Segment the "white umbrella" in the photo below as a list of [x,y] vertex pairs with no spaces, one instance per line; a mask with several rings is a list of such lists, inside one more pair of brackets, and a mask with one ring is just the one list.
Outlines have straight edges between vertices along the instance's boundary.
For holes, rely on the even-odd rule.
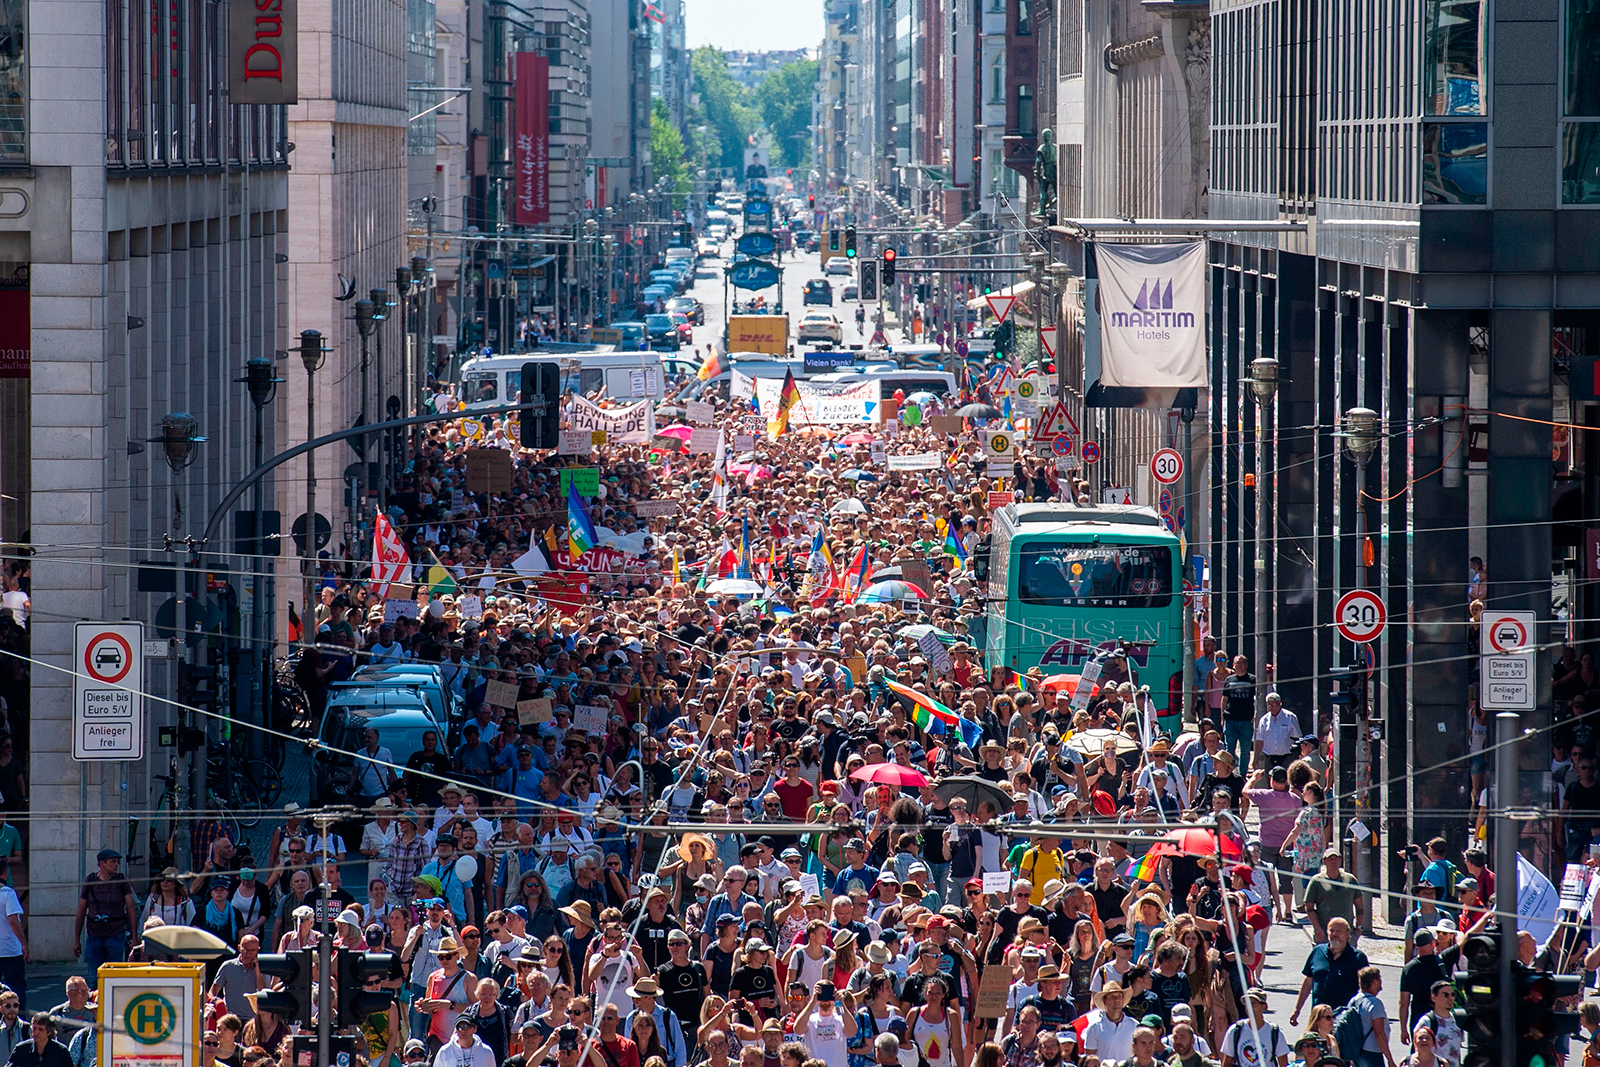
[[834,514],[865,514],[867,510],[862,501],[857,498],[851,497],[840,501],[829,510]]
[[754,580],[735,578],[722,578],[708,584],[707,592],[712,595],[752,596],[760,594],[763,590],[762,585]]

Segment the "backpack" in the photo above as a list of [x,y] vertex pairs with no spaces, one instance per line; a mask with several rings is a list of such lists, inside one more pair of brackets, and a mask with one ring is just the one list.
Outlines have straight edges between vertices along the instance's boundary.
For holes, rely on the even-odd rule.
[[[1279,1035],[1278,1028],[1271,1023],[1261,1029],[1262,1037],[1266,1042],[1266,1049],[1258,1049],[1258,1059],[1264,1063],[1276,1062],[1272,1052],[1277,1046]],[[1235,1064],[1243,1065],[1243,1061],[1240,1055],[1243,1038],[1250,1032],[1247,1020],[1242,1020],[1237,1024],[1239,1028],[1236,1032],[1232,1058]]]
[[1341,1058],[1348,1062],[1354,1061],[1359,1057],[1369,1030],[1354,1001],[1338,1011],[1335,1016],[1332,1035],[1338,1047]]

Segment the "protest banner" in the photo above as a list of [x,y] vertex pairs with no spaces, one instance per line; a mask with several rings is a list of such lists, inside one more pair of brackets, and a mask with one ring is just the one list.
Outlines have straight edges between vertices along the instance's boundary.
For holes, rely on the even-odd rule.
[[605,432],[607,442],[625,444],[647,444],[655,434],[654,403],[648,399],[626,407],[602,408],[582,397],[575,397],[572,403],[569,416],[572,429]]

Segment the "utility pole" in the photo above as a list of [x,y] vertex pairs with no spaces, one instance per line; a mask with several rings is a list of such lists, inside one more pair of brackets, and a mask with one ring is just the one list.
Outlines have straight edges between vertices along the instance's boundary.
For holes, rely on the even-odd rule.
[[[1192,426],[1196,413],[1193,407],[1180,408],[1180,417],[1184,427],[1183,442],[1183,521],[1178,526],[1183,542],[1183,578],[1180,582],[1179,591],[1183,598],[1183,706],[1179,711],[1179,724],[1188,720],[1195,701],[1195,665],[1197,657],[1194,605],[1199,593],[1199,584],[1197,580],[1192,592],[1183,591],[1183,582],[1191,580],[1193,573],[1193,538],[1187,533],[1187,519],[1193,516],[1192,441]],[[1058,346],[1062,342],[1058,331]]]
[[1495,819],[1494,868],[1496,875],[1496,893],[1492,906],[1497,914],[1501,940],[1499,958],[1499,1029],[1502,1043],[1500,1064],[1517,1063],[1516,1015],[1518,1000],[1513,974],[1514,962],[1518,958],[1516,917],[1519,886],[1517,852],[1518,824],[1507,811],[1518,796],[1518,745],[1521,739],[1520,716],[1514,712],[1502,712],[1496,715],[1493,739],[1495,746]]
[[[304,535],[304,557],[302,561],[303,589],[301,630],[302,643],[308,646],[315,643],[316,626],[313,600],[316,577],[317,550],[315,496],[316,490],[315,457],[308,453],[307,458],[305,530]],[[326,356],[321,333],[316,330],[303,330],[301,334],[300,355],[307,374],[307,441],[316,439],[314,408],[315,387],[313,378]]]
[[338,817],[330,811],[318,812],[314,820],[318,828],[323,861],[319,876],[320,895],[318,925],[320,936],[318,946],[318,1000],[316,1033],[318,1046],[317,1067],[329,1067],[332,1061],[333,998],[332,935],[330,918],[331,888],[326,876],[329,857],[327,849],[330,831]]
[[[380,420],[384,417],[386,398],[386,386],[383,329],[382,324],[389,320],[389,309],[395,306],[386,288],[374,288],[368,293],[375,309],[375,320],[379,324],[375,332],[375,375],[378,385],[374,415]],[[375,454],[367,457],[368,464],[375,464],[378,468],[376,482],[379,512],[386,513],[388,504],[389,449],[386,435],[378,435],[370,439],[375,447]],[[430,212],[429,219],[431,228],[432,217]]]
[[[1376,887],[1376,874],[1373,868],[1372,842],[1376,840],[1376,827],[1371,817],[1370,752],[1370,673],[1364,661],[1357,676],[1361,687],[1353,759],[1355,773],[1354,796],[1355,818],[1374,832],[1365,840],[1353,844],[1356,878],[1364,885]],[[1367,464],[1380,444],[1380,417],[1371,409],[1356,407],[1345,412],[1342,421],[1346,448],[1356,468],[1354,590],[1366,589],[1366,531],[1364,501]],[[1370,933],[1371,913],[1369,908],[1365,932]],[[1366,652],[1357,646],[1364,660]]]

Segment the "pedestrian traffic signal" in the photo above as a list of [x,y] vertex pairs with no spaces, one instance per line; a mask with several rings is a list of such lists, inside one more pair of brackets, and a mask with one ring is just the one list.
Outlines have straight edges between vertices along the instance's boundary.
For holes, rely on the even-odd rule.
[[858,300],[863,303],[877,301],[879,297],[879,265],[876,261],[862,260],[859,266]]
[[[1466,969],[1456,971],[1452,977],[1462,994],[1462,1000],[1451,1013],[1469,1039],[1461,1067],[1494,1067],[1500,1059],[1500,982],[1499,967],[1500,949],[1498,923],[1490,923],[1485,932],[1468,937],[1461,947],[1460,959]],[[1350,668],[1333,668],[1337,671]]]
[[556,449],[559,444],[560,398],[559,369],[556,364],[545,362],[529,362],[522,365],[521,390],[523,404],[527,405],[521,414],[521,444],[525,449]]
[[259,954],[258,965],[262,975],[281,980],[282,989],[263,991],[256,999],[256,1009],[269,1012],[288,1023],[310,1028],[314,1023],[313,975],[316,959],[316,950],[309,948],[281,954]]
[[855,227],[847,227],[844,236],[844,253],[847,258],[855,258],[857,255],[857,235]]
[[884,286],[892,285],[895,280],[897,253],[893,247],[885,247],[882,253],[882,263],[881,280]]
[[1516,1005],[1516,1067],[1557,1067],[1555,1043],[1559,1036],[1577,1036],[1580,1032],[1578,1013],[1556,1010],[1558,1000],[1579,995],[1582,990],[1582,977],[1575,975],[1558,975],[1549,971],[1534,971],[1518,962],[1514,966]]
[[359,1026],[371,1015],[388,1009],[393,1004],[393,992],[385,990],[366,990],[366,982],[373,978],[388,979],[394,958],[392,954],[367,952],[342,947],[337,950],[335,965],[337,980],[337,1027],[342,1028]]

